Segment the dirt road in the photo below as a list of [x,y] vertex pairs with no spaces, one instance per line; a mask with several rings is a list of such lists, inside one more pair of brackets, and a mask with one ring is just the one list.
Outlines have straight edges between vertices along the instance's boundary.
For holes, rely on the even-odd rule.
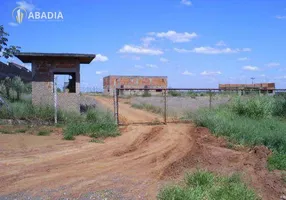
[[[16,199],[27,198],[36,199],[40,197],[46,199],[70,198],[81,199],[156,199],[157,193],[161,186],[170,181],[176,181],[183,176],[184,171],[194,170],[199,167],[224,174],[230,174],[234,172],[244,172],[246,181],[265,199],[278,199],[283,189],[280,173],[269,173],[265,167],[268,151],[261,146],[249,152],[247,149],[237,150],[226,149],[227,143],[222,139],[216,138],[209,133],[207,129],[195,127],[191,124],[170,124],[157,126],[137,125],[122,127],[122,136],[106,139],[104,144],[89,143],[87,137],[79,137],[74,141],[62,141],[59,132],[47,137],[18,135],[0,135],[0,199]],[[139,110],[131,108],[126,104],[121,104],[122,116],[125,120],[158,118],[158,116]],[[108,108],[112,108],[111,100],[100,97],[96,100]]]

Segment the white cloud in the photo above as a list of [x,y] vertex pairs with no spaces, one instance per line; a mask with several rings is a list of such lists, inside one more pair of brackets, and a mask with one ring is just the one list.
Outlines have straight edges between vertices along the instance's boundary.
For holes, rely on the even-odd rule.
[[162,57],[161,59],[160,57],[160,62],[164,62],[164,63],[168,62],[168,59]]
[[7,24],[14,27],[19,25],[18,24],[13,22],[10,22]]
[[181,4],[183,4],[187,6],[191,6],[192,4],[192,2],[188,0],[181,0]]
[[156,49],[142,47],[138,46],[129,45],[125,45],[118,51],[121,53],[131,53],[135,54],[152,55],[159,55],[163,54],[163,51]]
[[157,33],[153,32],[149,33],[149,35],[153,35],[159,38],[165,38],[170,40],[175,43],[178,43],[189,42],[194,38],[198,37],[198,36],[195,32],[191,33],[186,32],[182,33],[178,33],[175,31],[170,30],[170,31],[165,32],[161,32]]
[[219,71],[203,71],[201,74],[201,75],[206,76],[211,76],[219,75],[223,74]]
[[174,50],[180,53],[186,53],[190,52],[204,54],[228,54],[242,52],[247,52],[252,50],[249,48],[244,48],[240,49],[238,48],[234,49],[230,48],[217,48],[206,46],[202,46],[204,47],[197,47],[192,50],[180,49],[175,48]]
[[211,47],[197,47],[192,50],[192,52],[196,53],[207,54],[224,54],[235,53],[239,52],[239,49],[235,49],[227,48],[220,49]]
[[246,57],[242,57],[237,59],[239,60],[237,61],[243,61],[250,60]]
[[147,67],[154,68],[158,68],[158,66],[153,64],[146,64]]
[[99,75],[104,74],[102,73],[106,73],[109,72],[104,70],[102,71],[96,71],[96,74]]
[[33,3],[28,3],[25,1],[19,1],[15,3],[21,8],[25,9],[27,11],[33,11],[35,9],[35,5],[31,4]]
[[179,53],[189,53],[193,51],[191,50],[189,50],[181,48],[182,49],[178,48],[174,48],[174,52],[175,51]]
[[274,18],[282,20],[285,19],[286,19],[286,16],[280,16],[278,15]]
[[268,67],[275,67],[280,66],[280,63],[274,62],[272,62],[265,65]]
[[181,74],[184,75],[188,75],[190,76],[195,75],[187,70],[186,70]]
[[250,66],[245,66],[244,65],[243,70],[252,71],[258,71],[259,69],[259,68],[255,66],[252,66],[248,65]]
[[217,46],[228,46],[223,42],[225,41],[220,40],[222,41],[217,42],[216,45]]
[[96,54],[96,56],[94,60],[92,61],[97,62],[104,62],[108,61],[108,57],[100,54]]
[[146,47],[147,47],[152,43],[150,42],[155,41],[155,38],[151,37],[145,37],[140,40],[143,42],[143,46]]
[[250,52],[251,50],[251,48],[244,48],[239,51],[247,52]]

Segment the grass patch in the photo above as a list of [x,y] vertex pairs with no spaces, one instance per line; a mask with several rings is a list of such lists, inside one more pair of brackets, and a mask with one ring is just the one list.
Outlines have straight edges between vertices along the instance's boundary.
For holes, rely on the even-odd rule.
[[285,184],[286,184],[286,172],[282,172],[282,179]]
[[[27,120],[33,120],[40,121],[53,122],[54,120],[54,108],[51,106],[36,106],[32,104],[31,100],[22,100],[20,101],[10,102],[8,103],[9,107],[9,110],[5,107],[0,108],[0,119],[8,119]],[[58,113],[58,121],[64,123],[81,120],[81,115],[77,113],[69,112],[64,112],[59,110]]]
[[0,133],[5,134],[12,134],[13,132],[9,130],[5,129],[0,129]]
[[[256,97],[246,100],[238,99],[225,106],[221,106],[218,108],[210,110],[208,109],[199,110],[195,115],[189,114],[188,118],[192,118],[197,125],[209,128],[211,132],[217,136],[225,136],[232,142],[250,146],[260,145],[264,145],[271,149],[274,153],[268,160],[269,165],[269,169],[275,169],[286,170],[286,124],[281,117],[283,113],[281,110],[281,105],[278,105],[276,98],[272,97]],[[281,103],[281,98],[277,101]]]
[[104,143],[104,141],[99,139],[94,138],[90,140],[90,142],[95,143]]
[[36,134],[39,136],[46,136],[50,135],[51,131],[52,130],[41,130]]
[[181,185],[174,185],[168,186],[162,189],[158,194],[157,199],[162,200],[188,200],[186,199],[195,200],[209,199],[216,200],[226,199],[229,200],[257,200],[259,199],[252,189],[249,189],[241,180],[239,175],[237,174],[228,177],[224,176],[218,176],[210,172],[204,171],[198,171],[192,174],[190,173],[186,174],[184,181]]
[[275,169],[282,170],[286,170],[286,154],[282,153],[280,153],[274,152],[268,159],[268,166],[269,170],[273,170]]
[[25,133],[29,130],[27,129],[19,129],[15,131],[21,133]]
[[159,107],[155,106],[151,104],[147,104],[143,103],[141,104],[132,104],[131,107],[138,109],[145,110],[149,112],[151,112],[157,114],[161,114],[163,113],[163,109]]
[[69,123],[64,130],[64,139],[70,140],[74,140],[74,136],[80,135],[84,135],[89,136],[95,138],[99,138],[114,137],[119,135],[118,127],[117,126],[110,112],[106,112],[98,110],[89,110],[86,116],[84,121]]

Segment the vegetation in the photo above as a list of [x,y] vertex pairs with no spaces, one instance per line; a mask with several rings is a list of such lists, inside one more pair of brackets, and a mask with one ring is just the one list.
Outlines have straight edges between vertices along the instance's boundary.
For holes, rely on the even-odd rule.
[[138,109],[146,110],[147,111],[158,114],[162,114],[163,113],[163,109],[159,107],[155,106],[151,104],[141,103],[143,104],[132,104],[131,107]]
[[[59,110],[58,113],[58,122],[60,127],[64,127],[64,139],[73,140],[75,135],[87,135],[96,138],[98,137],[103,138],[111,136],[113,137],[119,135],[119,132],[111,113],[103,111],[97,110],[88,110],[87,114],[82,114],[70,112],[66,112]],[[50,106],[36,106],[32,104],[31,100],[20,100],[22,101],[8,102],[10,110],[5,107],[0,108],[0,119],[12,119],[32,121],[47,122],[53,123],[54,119],[54,108]],[[37,135],[47,135],[50,134],[46,131],[40,131]]]
[[168,93],[169,95],[174,97],[181,96],[181,92],[174,90],[169,90]]
[[13,55],[20,52],[19,49],[21,48],[17,46],[8,46],[8,38],[9,34],[6,32],[5,31],[3,25],[0,25],[0,52],[2,52],[2,55],[1,53],[0,58],[3,57],[5,57],[7,60],[9,57],[13,57]]
[[8,77],[7,77],[3,80],[0,83],[0,94],[2,93],[8,100],[13,101],[17,101],[21,100],[21,96],[23,93],[30,94],[31,92],[31,85],[30,83],[26,84],[22,81],[20,77],[17,76],[13,78],[12,79]]
[[51,131],[49,130],[40,130],[37,135],[40,136],[46,136],[50,135]]
[[68,123],[65,129],[64,130],[64,139],[71,140],[73,140],[75,135],[86,135],[95,138],[99,138],[114,137],[119,135],[119,132],[116,124],[111,114],[111,113],[98,110],[88,110],[88,111],[85,117],[81,121],[77,121],[72,123]]
[[205,171],[198,171],[191,174],[190,173],[186,174],[184,181],[181,185],[173,185],[163,188],[160,192],[157,198],[160,200],[184,200],[188,199],[195,200],[201,200],[206,199],[219,200],[223,199],[228,200],[257,200],[259,199],[256,195],[253,190],[249,189],[241,180],[240,176],[237,174],[227,177],[215,175],[213,173]]
[[205,109],[200,110],[194,115],[189,115],[188,117],[193,119],[197,125],[209,128],[215,135],[227,137],[231,142],[235,142],[244,145],[254,146],[255,145],[264,145],[268,147],[273,151],[273,155],[268,158],[269,169],[286,169],[286,135],[285,110],[286,100],[285,98],[264,96],[265,97],[254,97],[250,99],[246,99],[240,98],[236,99],[226,106],[222,106],[213,110]]

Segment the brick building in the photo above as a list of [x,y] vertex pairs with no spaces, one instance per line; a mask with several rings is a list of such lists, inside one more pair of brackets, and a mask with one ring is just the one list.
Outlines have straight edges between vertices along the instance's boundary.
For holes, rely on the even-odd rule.
[[117,88],[142,88],[151,89],[153,90],[139,91],[131,91],[125,90],[127,91],[121,91],[121,94],[133,94],[131,93],[142,94],[143,92],[147,92],[153,94],[154,94],[162,92],[162,88],[163,89],[167,88],[168,81],[166,76],[115,76],[111,75],[103,78],[103,84],[104,94],[113,95],[114,89]]
[[33,104],[40,105],[54,105],[54,77],[57,75],[69,75],[70,78],[67,87],[69,92],[61,93],[57,93],[57,104],[60,109],[78,112],[80,111],[80,64],[88,64],[95,58],[95,54],[80,54],[58,53],[20,53],[15,56],[25,63],[32,63],[32,100]]
[[275,83],[256,83],[252,84],[219,84],[219,89],[226,90],[254,90],[258,91],[257,90],[263,93],[267,93],[266,92],[270,94],[274,93],[275,87]]

